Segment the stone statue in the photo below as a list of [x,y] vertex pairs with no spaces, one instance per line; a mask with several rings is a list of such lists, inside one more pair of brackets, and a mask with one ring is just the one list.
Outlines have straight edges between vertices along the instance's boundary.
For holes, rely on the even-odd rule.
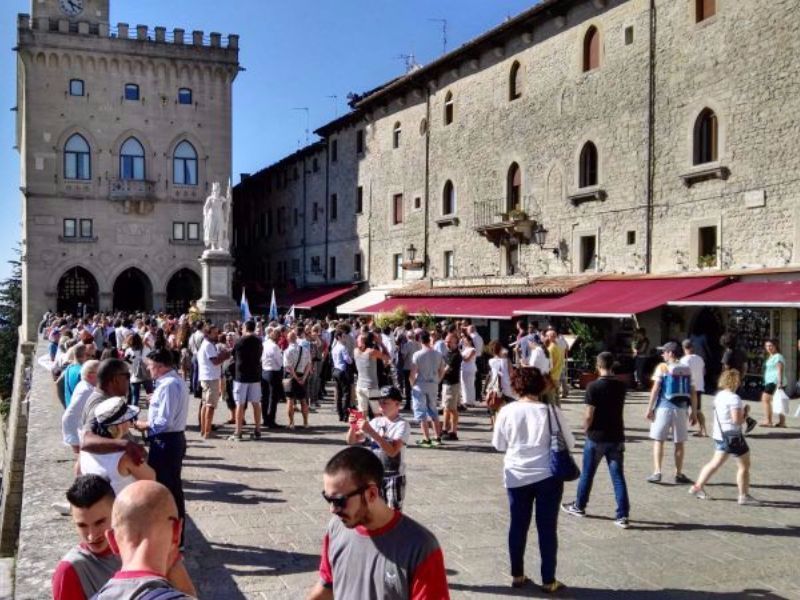
[[227,252],[229,248],[229,236],[228,232],[231,197],[230,184],[227,197],[221,194],[219,182],[213,182],[211,195],[206,200],[203,210],[204,220],[204,242],[207,249]]

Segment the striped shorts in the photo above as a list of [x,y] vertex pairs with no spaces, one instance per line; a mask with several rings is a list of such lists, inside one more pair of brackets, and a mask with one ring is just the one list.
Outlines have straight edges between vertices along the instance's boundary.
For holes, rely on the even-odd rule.
[[395,476],[384,477],[382,484],[381,495],[391,509],[402,510],[402,505],[405,495],[406,479],[406,475],[397,475]]

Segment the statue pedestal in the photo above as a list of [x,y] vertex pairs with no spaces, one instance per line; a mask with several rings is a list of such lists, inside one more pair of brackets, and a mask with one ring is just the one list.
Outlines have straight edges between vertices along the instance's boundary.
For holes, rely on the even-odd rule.
[[233,300],[231,288],[233,259],[228,251],[221,250],[206,250],[199,259],[202,272],[202,298],[196,303],[204,321],[208,321],[218,325],[237,320],[241,318],[239,305]]

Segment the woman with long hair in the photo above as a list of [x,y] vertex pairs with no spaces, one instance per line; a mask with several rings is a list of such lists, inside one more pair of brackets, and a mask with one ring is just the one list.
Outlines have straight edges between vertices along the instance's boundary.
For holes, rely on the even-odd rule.
[[460,384],[463,404],[467,406],[474,406],[476,402],[476,396],[475,379],[477,371],[477,352],[474,342],[465,329],[461,336],[461,353],[462,359],[460,373]]
[[528,532],[535,509],[535,518],[541,562],[542,590],[547,593],[555,592],[565,586],[556,579],[557,552],[558,546],[557,525],[564,484],[563,480],[552,475],[550,467],[551,434],[561,430],[568,447],[574,446],[574,439],[559,408],[545,402],[542,395],[548,382],[538,368],[519,368],[511,375],[511,387],[518,397],[517,401],[506,404],[497,415],[492,442],[496,449],[504,452],[504,483],[509,501],[510,515],[508,542],[513,588],[525,587],[531,580],[524,574],[524,558]]
[[[764,411],[764,421],[759,424],[765,427],[773,427],[773,397],[778,389],[783,390],[787,384],[785,369],[785,359],[780,353],[777,339],[768,339],[765,344],[766,357],[763,376],[764,388],[761,399]],[[785,427],[785,411],[776,411],[778,418],[778,422],[774,427]]]
[[[757,505],[758,503],[749,493],[750,469],[750,452],[741,430],[747,414],[742,400],[736,393],[741,383],[741,375],[737,369],[727,369],[719,376],[719,390],[714,399],[714,419],[712,436],[715,446],[714,456],[702,469],[696,481],[689,489],[689,493],[699,499],[706,500],[711,498],[703,487],[732,454],[737,460],[737,473],[738,501],[739,505]],[[725,442],[723,433],[739,433],[740,443],[733,445]]]

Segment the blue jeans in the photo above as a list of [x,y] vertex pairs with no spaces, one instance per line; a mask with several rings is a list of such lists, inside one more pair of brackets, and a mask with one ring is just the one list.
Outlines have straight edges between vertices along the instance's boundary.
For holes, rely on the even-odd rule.
[[600,463],[604,457],[607,462],[614,490],[617,506],[616,519],[629,517],[630,507],[626,483],[624,475],[624,443],[600,442],[595,442],[587,438],[585,442],[583,453],[583,466],[581,476],[578,485],[576,503],[579,509],[584,509],[588,503],[595,474]]
[[128,404],[135,406],[139,406],[141,388],[143,384],[140,382],[131,382],[130,385],[128,397]]
[[544,480],[525,486],[507,489],[511,514],[508,541],[512,577],[524,576],[524,557],[529,529],[535,502],[535,518],[541,563],[541,575],[544,585],[555,581],[558,542],[557,535],[557,523],[563,492],[563,481],[554,477],[550,477]]

